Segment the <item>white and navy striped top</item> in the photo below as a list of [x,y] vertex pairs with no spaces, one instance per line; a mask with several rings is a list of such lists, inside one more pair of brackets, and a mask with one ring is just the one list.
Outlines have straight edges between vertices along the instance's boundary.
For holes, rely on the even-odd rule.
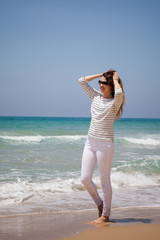
[[88,136],[91,137],[95,138],[98,140],[110,141],[114,142],[114,137],[113,124],[117,113],[121,106],[123,99],[123,95],[122,90],[121,88],[115,89],[115,97],[113,98],[104,98],[102,93],[91,87],[85,79],[84,77],[79,78],[79,82],[84,91],[86,92],[89,97],[91,101],[91,122],[90,127],[88,132]]

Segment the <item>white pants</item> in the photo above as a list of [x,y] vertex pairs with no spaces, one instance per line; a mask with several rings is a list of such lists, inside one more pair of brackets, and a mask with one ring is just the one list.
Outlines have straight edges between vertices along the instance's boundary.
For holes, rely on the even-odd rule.
[[102,201],[97,191],[97,189],[92,179],[93,172],[97,162],[99,170],[100,173],[101,183],[103,194],[103,211],[102,215],[105,216],[110,216],[111,207],[112,191],[110,179],[110,175],[114,150],[114,143],[112,142],[103,141],[97,140],[93,138],[88,137],[88,138],[85,145],[82,158],[81,177],[81,181],[94,201],[97,206],[101,205]]

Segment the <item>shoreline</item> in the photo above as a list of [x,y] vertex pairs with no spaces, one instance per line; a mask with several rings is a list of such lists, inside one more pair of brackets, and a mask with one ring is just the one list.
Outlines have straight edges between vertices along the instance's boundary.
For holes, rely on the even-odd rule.
[[[0,215],[0,219],[7,218],[23,217],[27,217],[49,215],[54,215],[77,214],[85,214],[89,213],[90,214],[98,212],[96,208],[93,209],[75,210],[57,211],[43,211],[45,210],[34,212],[30,212],[14,213],[16,214],[12,213],[11,215],[8,214],[4,215]],[[111,216],[114,216],[114,213],[115,211],[117,216],[118,212],[121,212],[119,213],[124,212],[122,213],[128,212],[132,212],[138,210],[142,211],[145,210],[151,210],[160,209],[160,208],[159,204],[158,206],[131,206],[126,207],[116,208],[111,209]]]
[[[101,227],[107,230],[106,226],[112,229],[116,229],[120,227],[127,227],[132,225],[134,226],[143,225],[146,227],[150,225],[156,225],[160,226],[160,207],[145,207],[141,208],[135,207],[137,208],[113,209],[110,218],[111,223],[109,224],[107,223],[102,226],[92,225],[87,223],[97,218],[97,211],[93,210],[85,211],[76,211],[60,213],[48,213],[38,214],[22,215],[7,217],[0,217],[0,238],[4,240],[19,240],[17,239],[30,240],[28,239],[37,240],[43,239],[50,240],[55,240],[71,238],[82,239],[80,234],[92,234],[100,234]],[[88,235],[86,235],[86,240],[87,238]],[[98,231],[98,233],[94,231]]]

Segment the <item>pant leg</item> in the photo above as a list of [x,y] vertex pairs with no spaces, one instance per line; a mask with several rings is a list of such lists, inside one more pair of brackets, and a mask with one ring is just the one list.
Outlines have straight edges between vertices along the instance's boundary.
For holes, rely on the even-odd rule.
[[102,188],[103,194],[103,211],[102,215],[105,216],[110,216],[111,207],[112,191],[111,183],[110,178],[110,174],[111,170],[112,162],[114,151],[114,143],[110,142],[99,142],[97,145],[96,154],[97,158],[97,162],[100,174]]
[[97,161],[96,157],[96,153],[95,152],[91,145],[90,141],[88,140],[87,139],[83,153],[82,159],[81,174],[81,181],[94,201],[97,206],[99,206],[102,202],[102,201],[97,191],[97,189],[93,181],[92,180],[93,171],[94,171]]

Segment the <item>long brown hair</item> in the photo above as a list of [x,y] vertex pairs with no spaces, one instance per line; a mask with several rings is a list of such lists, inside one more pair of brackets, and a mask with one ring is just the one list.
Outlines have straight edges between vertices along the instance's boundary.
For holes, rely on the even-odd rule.
[[[111,92],[113,99],[115,94],[115,89],[113,79],[113,73],[117,71],[111,69],[107,71],[108,72],[103,73],[103,77],[105,77],[106,81],[107,81],[111,88]],[[125,95],[122,81],[120,77],[118,79],[118,83],[120,84],[123,94],[123,99],[122,104],[116,115],[116,119],[119,120],[123,113],[123,106],[125,102]]]

